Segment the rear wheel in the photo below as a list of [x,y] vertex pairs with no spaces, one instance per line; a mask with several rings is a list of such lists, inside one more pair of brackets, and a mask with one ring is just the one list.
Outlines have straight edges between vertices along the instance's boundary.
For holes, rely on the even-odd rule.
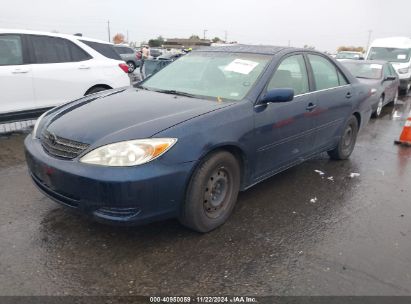
[[180,222],[186,226],[199,232],[208,232],[218,227],[224,223],[231,214],[236,202],[240,186],[240,169],[236,158],[231,153],[224,151],[211,154],[204,159],[191,178],[186,197],[185,203],[182,207],[180,218]]
[[128,62],[127,62],[129,73],[132,73],[136,68],[136,64],[134,62],[130,61]]
[[358,131],[358,122],[356,116],[351,116],[351,117],[346,124],[342,135],[338,144],[336,148],[328,152],[329,156],[333,159],[337,160],[341,160],[348,159],[352,152],[354,148],[356,142]]

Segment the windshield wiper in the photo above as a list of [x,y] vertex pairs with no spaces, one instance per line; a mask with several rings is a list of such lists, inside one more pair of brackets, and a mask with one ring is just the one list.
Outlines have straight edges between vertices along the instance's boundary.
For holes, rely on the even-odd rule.
[[136,88],[144,90],[149,90],[149,89],[139,84],[134,84],[133,87]]
[[198,98],[199,97],[193,94],[188,93],[174,90],[153,90],[156,92],[167,94],[169,94],[188,97],[194,98]]

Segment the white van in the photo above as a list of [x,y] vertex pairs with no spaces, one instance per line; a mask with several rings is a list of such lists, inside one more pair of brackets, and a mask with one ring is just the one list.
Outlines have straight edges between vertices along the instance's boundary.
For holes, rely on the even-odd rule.
[[49,108],[74,100],[85,95],[108,89],[129,86],[128,67],[118,54],[110,43],[78,36],[23,30],[0,29],[0,123],[25,117],[34,118]]
[[390,37],[392,38],[375,39],[372,43],[367,53],[366,60],[382,60],[390,62],[395,69],[398,74],[400,78],[400,90],[406,93],[410,90],[411,86],[411,39],[404,37]]

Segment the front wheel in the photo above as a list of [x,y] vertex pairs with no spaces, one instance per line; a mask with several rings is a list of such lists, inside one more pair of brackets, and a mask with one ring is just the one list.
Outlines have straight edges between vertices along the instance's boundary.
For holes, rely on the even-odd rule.
[[384,98],[385,97],[381,96],[378,102],[376,110],[373,112],[372,117],[374,118],[378,118],[381,114],[384,103]]
[[351,117],[346,124],[344,128],[343,134],[340,139],[337,147],[330,151],[328,153],[331,159],[340,160],[348,159],[352,152],[354,148],[356,141],[358,132],[358,128],[359,128],[357,119],[355,116],[351,116]]
[[240,168],[237,160],[231,153],[224,151],[211,154],[204,159],[194,173],[190,181],[186,195],[186,199],[181,211],[180,218],[180,222],[184,225],[198,232],[208,232],[224,224],[232,212],[237,199],[240,186]]
[[393,101],[392,101],[394,105],[397,104],[399,95],[398,88],[396,91],[395,97],[394,95]]

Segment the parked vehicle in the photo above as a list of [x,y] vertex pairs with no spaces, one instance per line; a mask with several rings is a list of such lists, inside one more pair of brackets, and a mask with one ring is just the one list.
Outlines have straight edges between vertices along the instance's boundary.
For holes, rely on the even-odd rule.
[[4,29],[0,31],[0,90],[1,94],[0,109],[0,121],[8,121],[25,117],[38,117],[41,113],[50,108],[80,97],[103,90],[131,85],[127,74],[128,68],[115,51],[111,44],[102,41],[76,36],[33,31]]
[[411,39],[404,37],[393,37],[389,38],[377,39],[373,41],[367,53],[367,60],[382,60],[387,61],[391,63],[398,74],[400,79],[400,88],[405,94],[409,91],[411,87]]
[[127,64],[129,67],[129,73],[133,72],[136,68],[140,66],[141,62],[141,54],[137,53],[139,52],[130,47],[125,45],[114,45],[114,47],[117,52],[121,57]]
[[172,62],[185,54],[181,53],[167,53],[155,58],[149,59],[145,61],[143,68],[143,73],[144,77],[148,77],[156,73]]
[[397,103],[398,98],[400,82],[398,74],[395,71],[391,64],[385,61],[354,61],[343,61],[342,64],[361,82],[370,86],[372,97],[371,95],[370,100],[372,105],[373,115],[376,118],[380,116],[383,107],[390,102]]
[[154,58],[156,58],[162,55],[163,55],[163,50],[159,48],[150,48],[150,55]]
[[335,57],[335,59],[344,59],[359,60],[363,60],[364,58],[363,54],[361,52],[347,51],[341,51],[340,53],[339,51]]
[[325,151],[334,159],[347,159],[353,151],[358,131],[366,125],[371,114],[371,106],[366,102],[368,87],[362,84],[339,64],[320,52],[304,49],[264,46],[233,45],[225,47],[200,49],[180,58],[146,80],[135,88],[115,90],[86,97],[49,111],[38,120],[32,134],[25,139],[26,157],[31,177],[40,190],[56,201],[86,214],[100,221],[139,224],[177,216],[183,224],[197,231],[206,232],[216,228],[225,222],[233,210],[238,193],[286,169]]

